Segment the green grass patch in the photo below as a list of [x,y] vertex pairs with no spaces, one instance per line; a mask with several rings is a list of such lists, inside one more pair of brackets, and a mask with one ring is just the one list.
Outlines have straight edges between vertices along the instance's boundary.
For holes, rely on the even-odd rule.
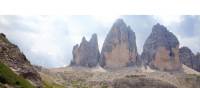
[[49,83],[45,81],[43,81],[43,87],[46,88],[66,88],[64,86],[53,83]]
[[12,71],[9,67],[1,63],[0,64],[0,83],[1,85],[6,84],[10,85],[16,88],[35,88],[29,81],[20,76],[19,76]]
[[78,80],[74,80],[70,83],[72,83],[72,88],[88,88],[90,87],[83,82]]

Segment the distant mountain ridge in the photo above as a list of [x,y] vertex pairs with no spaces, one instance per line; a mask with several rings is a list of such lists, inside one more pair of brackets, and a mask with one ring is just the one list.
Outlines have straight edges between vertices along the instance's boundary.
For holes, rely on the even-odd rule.
[[[98,64],[103,67],[106,68],[118,68],[132,66],[137,67],[144,66],[148,66],[154,69],[165,71],[178,71],[182,69],[182,68],[181,64],[185,64],[188,67],[187,63],[193,64],[191,65],[193,66],[197,66],[195,67],[188,66],[198,71],[200,71],[199,69],[200,64],[198,63],[190,63],[192,59],[192,62],[194,59],[182,57],[182,49],[179,48],[179,42],[175,35],[171,32],[168,31],[166,27],[158,23],[157,24],[153,26],[151,34],[149,36],[145,42],[144,46],[143,47],[143,51],[141,55],[138,54],[137,49],[135,32],[122,20],[124,19],[117,19],[114,23],[112,27],[107,35],[102,48],[101,52],[100,57],[95,54],[91,54],[91,53],[96,52],[100,52],[98,51],[100,50],[96,49],[89,50],[89,48],[86,48],[79,52],[74,52],[75,48],[73,50],[73,58],[72,62],[77,63],[78,62],[76,58],[74,57],[81,57],[77,54],[85,53],[85,52],[89,53],[92,55],[90,57],[83,55],[85,54],[80,55],[86,59],[82,59],[83,62],[91,62],[88,60],[92,60],[94,65],[93,66],[89,66],[85,64],[76,64],[77,65],[85,67],[94,67],[98,65]],[[200,55],[195,55],[196,61],[200,61]],[[97,43],[93,44],[93,46],[98,46],[98,40]],[[89,58],[92,56],[97,56],[94,58]],[[83,44],[83,39],[82,42],[80,46],[84,45]],[[95,33],[96,37],[98,36]],[[77,45],[74,47],[78,47]],[[179,50],[181,51],[179,54]],[[185,62],[185,61],[189,61],[189,62]],[[190,59],[188,60],[185,59]]]
[[181,62],[187,66],[195,70],[200,72],[200,55],[199,51],[196,55],[187,47],[181,47],[179,50],[179,54]]

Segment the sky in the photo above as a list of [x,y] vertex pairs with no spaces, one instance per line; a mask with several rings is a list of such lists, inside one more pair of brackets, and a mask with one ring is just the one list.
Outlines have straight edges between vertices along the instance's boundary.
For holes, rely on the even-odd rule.
[[124,15],[120,16],[114,15],[66,15],[62,16],[58,15],[53,16],[41,15],[36,16],[10,15],[0,15],[0,32],[5,34],[10,41],[18,46],[22,52],[26,55],[27,59],[33,64],[42,66],[47,67],[60,67],[68,65],[72,59],[72,50],[73,46],[80,43],[83,36],[85,36],[88,41],[92,34],[96,33],[98,37],[99,49],[101,50],[104,40],[112,25],[115,21],[119,18],[123,19],[127,25],[129,25],[136,35],[136,41],[139,54],[142,52],[142,48],[145,41],[151,32],[153,26],[157,23],[163,24],[170,31],[176,35],[180,43],[180,47],[185,46],[189,47],[194,53],[200,52],[200,16],[194,15]]

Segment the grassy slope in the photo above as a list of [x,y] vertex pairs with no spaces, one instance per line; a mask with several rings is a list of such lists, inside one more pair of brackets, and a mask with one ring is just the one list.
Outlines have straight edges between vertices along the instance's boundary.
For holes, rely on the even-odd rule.
[[0,64],[0,87],[3,87],[5,83],[6,84],[7,84],[14,87],[25,88],[35,88],[32,84],[28,82],[29,81],[23,78],[24,77],[19,76],[13,72],[10,68],[5,65],[1,63]]
[[48,75],[47,75],[43,73],[40,73],[41,78],[42,76],[43,86],[45,88],[67,88],[63,85],[61,85],[54,83],[56,82],[52,81],[57,79],[52,76]]
[[46,82],[48,81],[43,81],[43,87],[46,88],[66,88],[64,86],[52,83]]

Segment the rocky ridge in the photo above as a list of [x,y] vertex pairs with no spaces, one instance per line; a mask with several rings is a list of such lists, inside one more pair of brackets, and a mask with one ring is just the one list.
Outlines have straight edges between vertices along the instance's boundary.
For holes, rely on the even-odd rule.
[[196,56],[188,47],[181,47],[180,50],[179,54],[181,62],[187,66],[197,71],[200,71],[200,56],[199,58],[200,54],[198,52]]
[[162,25],[158,24],[157,24],[153,26],[152,31],[150,35],[145,42],[144,46],[143,47],[143,52],[141,57],[143,61],[144,65],[147,65],[151,67],[152,68],[164,71],[177,71],[181,69],[181,65],[179,57],[179,42],[175,35],[167,30],[167,28]]
[[27,59],[24,54],[20,51],[18,47],[10,42],[9,41],[3,33],[0,33],[0,62],[3,63],[8,66],[15,72],[26,79],[30,80],[31,83],[35,86],[39,88],[42,87],[42,82],[40,76]]
[[[97,35],[95,34],[94,34],[89,42],[83,36],[80,46],[78,44],[74,46],[73,51],[73,59],[71,63],[71,65],[75,66],[94,67],[98,65],[99,65],[104,68],[121,68],[131,66],[137,66],[135,67],[142,66],[148,66],[154,69],[165,71],[180,71],[182,67],[181,66],[182,63],[188,65],[186,66],[192,67],[196,70],[199,70],[199,64],[197,63],[199,59],[193,59],[191,60],[183,59],[182,54],[182,49],[180,49],[180,54],[179,51],[179,42],[175,35],[172,32],[168,31],[166,27],[157,23],[157,24],[153,26],[151,34],[149,36],[145,42],[144,46],[143,47],[143,51],[141,55],[139,55],[137,51],[136,38],[135,34],[131,28],[127,25],[125,23],[122,19],[117,19],[114,23],[109,32],[107,35],[102,47],[101,54],[99,54]],[[199,58],[200,56],[200,55],[194,55],[190,52],[189,51],[185,53],[189,55],[191,54],[191,57],[187,57],[190,58]],[[195,63],[191,63],[192,60]]]
[[89,42],[85,39],[85,37],[82,38],[82,43],[81,41],[80,47],[78,44],[73,47],[73,59],[71,63],[71,66],[80,66],[89,67],[93,67],[97,66],[99,59],[100,55],[99,51],[97,36],[96,34],[93,34],[92,37]]

